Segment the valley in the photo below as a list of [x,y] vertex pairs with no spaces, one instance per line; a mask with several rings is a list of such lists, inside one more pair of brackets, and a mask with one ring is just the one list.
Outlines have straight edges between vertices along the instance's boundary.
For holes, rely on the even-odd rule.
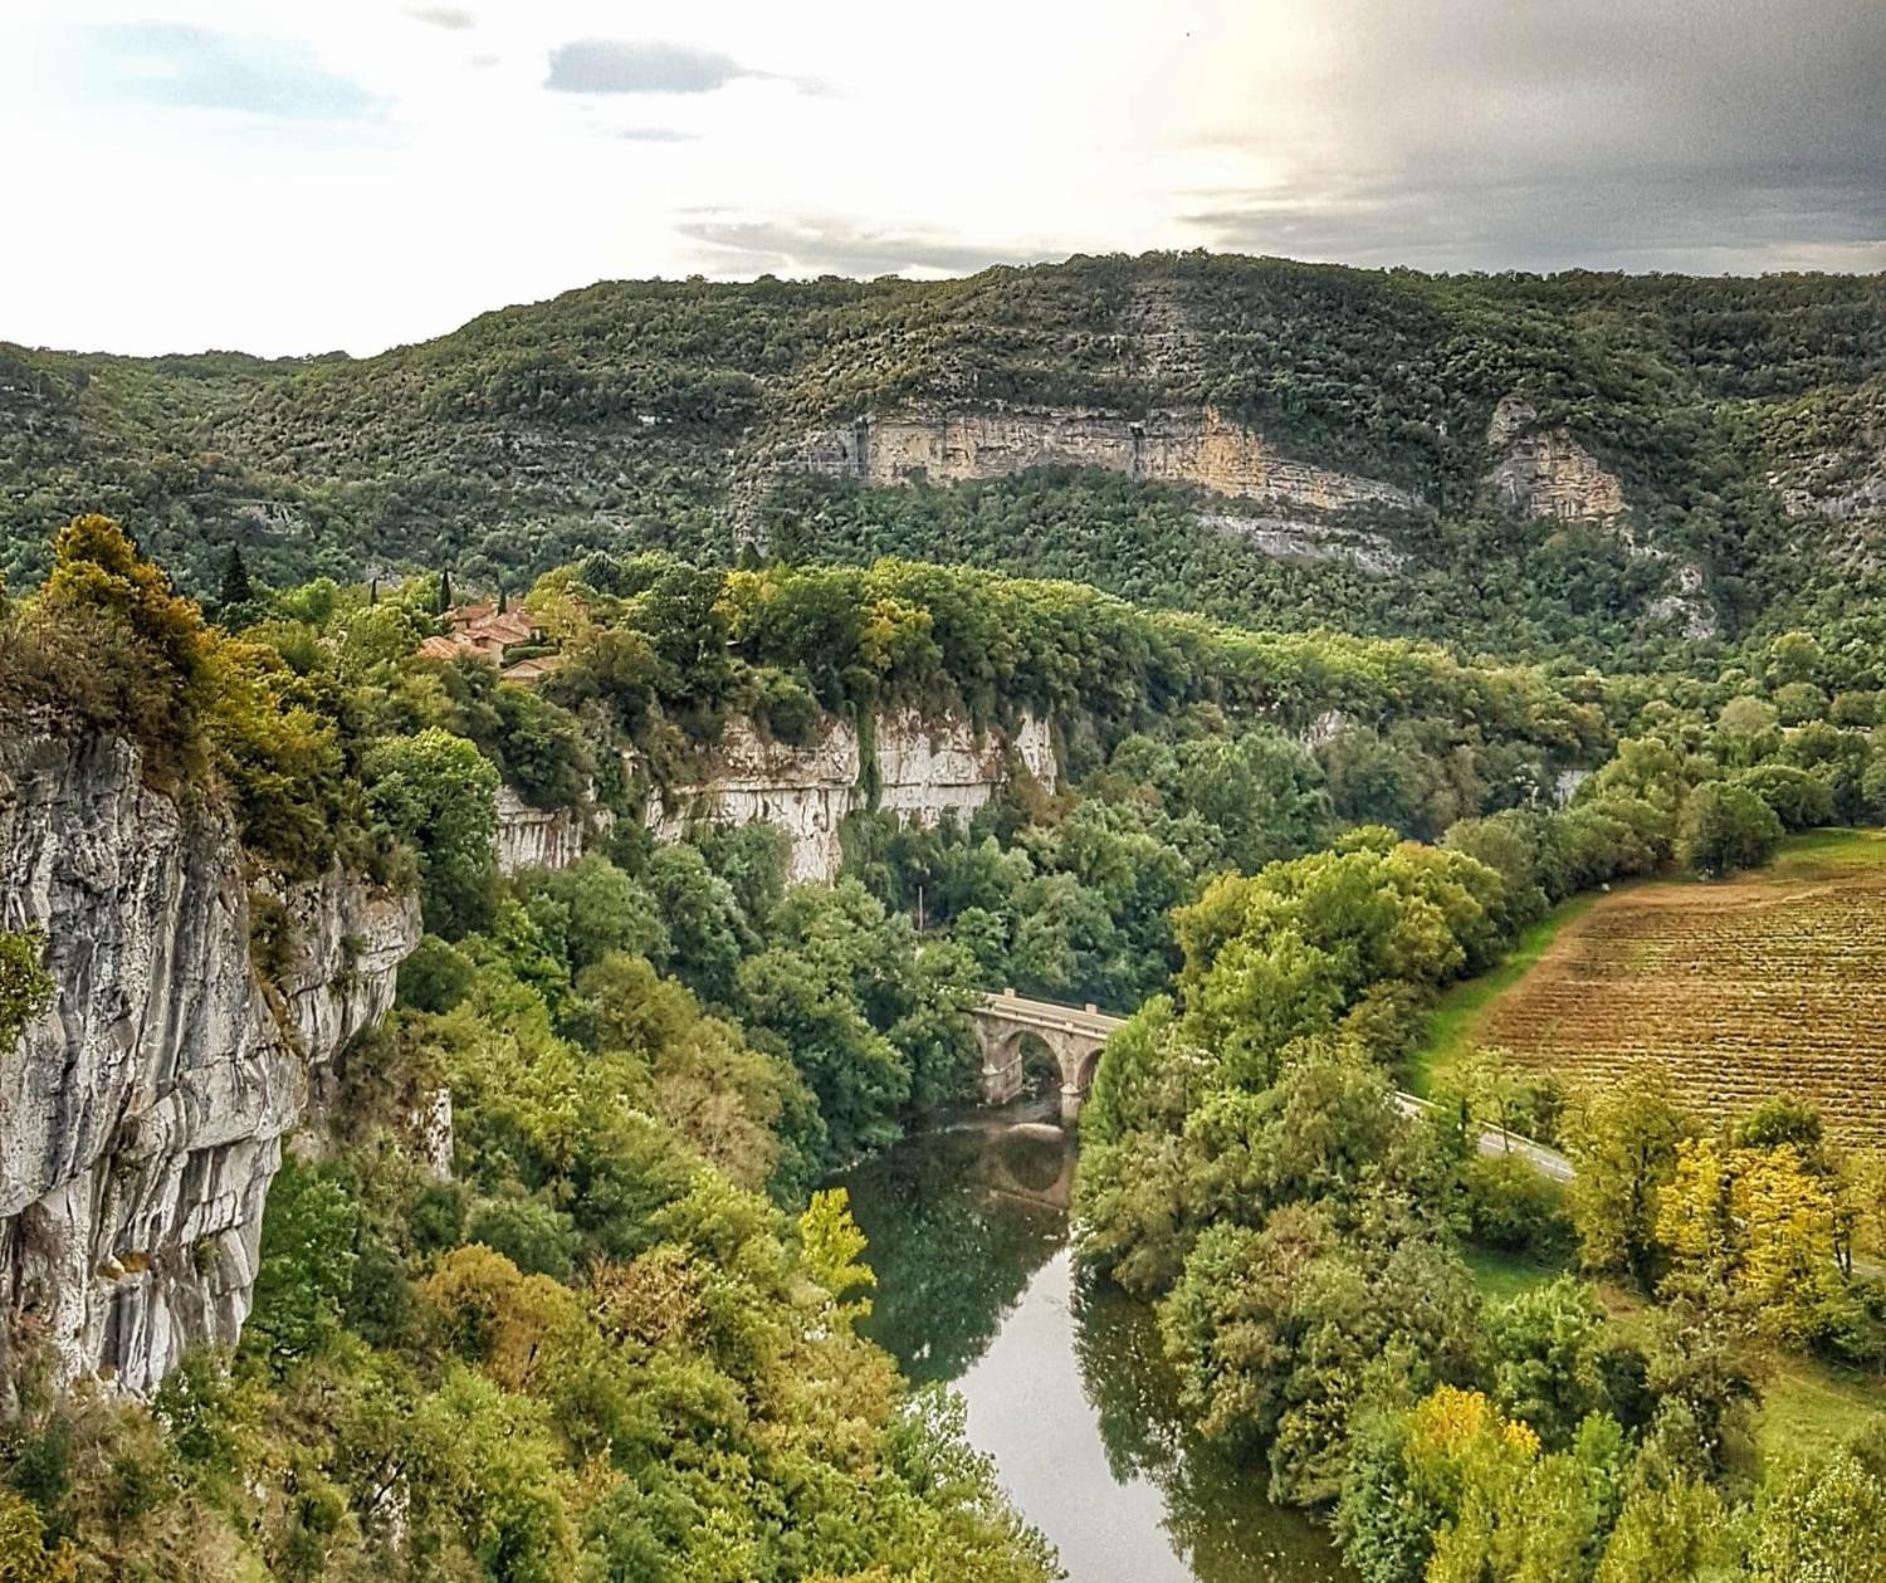
[[1886,1351],[1875,1029],[1886,761],[1865,394],[1879,376],[1874,282],[1452,278],[1159,254],[989,273],[967,281],[605,285],[369,360],[111,359],[8,350],[0,408],[8,586],[0,611],[0,1564],[28,1578],[569,1581],[1214,1578],[1635,1582],[1669,1545],[1761,1583],[1886,1498],[1874,1404]]
[[1874,0],[1415,5],[1369,0],[832,8],[498,0],[251,6],[220,0],[9,0],[0,7],[0,134],[15,152],[0,273],[0,1583],[1886,1583],[1886,7]]

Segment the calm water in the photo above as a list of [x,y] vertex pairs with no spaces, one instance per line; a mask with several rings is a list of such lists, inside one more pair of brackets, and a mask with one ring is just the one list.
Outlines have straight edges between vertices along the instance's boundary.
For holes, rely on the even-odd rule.
[[1319,1583],[1348,1578],[1324,1534],[1297,1514],[1270,1506],[1263,1497],[1264,1469],[1236,1465],[1187,1430],[1178,1414],[1149,1308],[1077,1273],[1067,1247],[1066,1201],[1073,1149],[1058,1132],[1014,1109],[912,1140],[846,1178],[879,1282],[867,1331],[896,1355],[912,1379],[950,1381],[967,1401],[969,1438],[995,1460],[1001,1480],[1025,1515],[1057,1546],[1071,1583]]

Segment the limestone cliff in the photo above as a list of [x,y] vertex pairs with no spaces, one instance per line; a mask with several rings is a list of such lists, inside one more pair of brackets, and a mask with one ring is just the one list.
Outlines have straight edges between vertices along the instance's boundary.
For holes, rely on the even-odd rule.
[[499,871],[507,876],[525,868],[566,869],[584,853],[590,829],[605,830],[614,817],[605,809],[595,809],[587,816],[576,808],[540,809],[528,804],[509,785],[500,785],[496,794],[495,858]]
[[1344,562],[1368,576],[1390,576],[1405,569],[1409,557],[1381,534],[1346,527],[1333,523],[1296,520],[1278,517],[1251,517],[1219,512],[1200,513],[1200,526],[1242,541],[1269,558],[1300,562]]
[[[311,882],[252,888],[234,826],[226,814],[145,787],[136,751],[115,739],[27,736],[0,743],[0,927],[40,929],[57,998],[0,1057],[0,1357],[20,1342],[47,1344],[64,1380],[91,1373],[146,1394],[193,1341],[233,1342],[249,1309],[266,1192],[279,1164],[282,1138],[302,1118],[313,1073],[391,1006],[397,964],[419,937],[417,904],[337,871]],[[266,985],[251,962],[252,907],[265,905],[277,940]]]
[[797,462],[814,471],[848,475],[880,487],[922,479],[941,484],[1006,476],[1037,467],[1096,467],[1148,482],[1195,486],[1232,498],[1329,510],[1365,505],[1411,509],[1421,504],[1417,496],[1386,483],[1283,457],[1262,435],[1209,408],[1155,412],[1136,420],[1114,412],[1068,408],[927,411],[903,410],[861,417],[852,424],[810,435]]
[[1771,464],[1764,477],[1791,516],[1847,525],[1855,531],[1849,547],[1861,549],[1868,564],[1878,564],[1878,530],[1886,520],[1886,380],[1876,379],[1849,397],[1826,400],[1814,423],[1752,423],[1751,445],[1765,445]]
[[850,720],[830,719],[813,742],[801,748],[764,740],[745,722],[732,722],[692,778],[667,786],[649,808],[649,824],[659,840],[679,839],[696,822],[740,825],[760,820],[782,828],[791,840],[790,878],[797,881],[832,879],[840,867],[839,825],[848,814],[874,807],[929,826],[951,811],[967,818],[1019,772],[1052,789],[1058,775],[1051,733],[1045,721],[1025,716],[1013,736],[994,730],[979,735],[961,718],[928,720],[910,711],[880,715],[874,723],[874,764],[877,793],[874,805],[858,733]]
[[1508,395],[1495,406],[1485,440],[1498,459],[1484,480],[1502,509],[1520,516],[1557,522],[1590,522],[1612,530],[1633,559],[1665,563],[1668,591],[1649,601],[1643,613],[1649,620],[1675,625],[1686,639],[1701,640],[1717,635],[1718,615],[1707,593],[1703,568],[1650,541],[1632,518],[1621,480],[1609,470],[1564,426],[1542,427],[1536,407],[1517,395]]
[[1582,520],[1611,521],[1625,514],[1626,504],[1621,481],[1609,471],[1563,426],[1540,428],[1537,409],[1519,397],[1509,395],[1498,403],[1488,427],[1486,443],[1500,456],[1488,479],[1502,507],[1519,515],[1567,521]]

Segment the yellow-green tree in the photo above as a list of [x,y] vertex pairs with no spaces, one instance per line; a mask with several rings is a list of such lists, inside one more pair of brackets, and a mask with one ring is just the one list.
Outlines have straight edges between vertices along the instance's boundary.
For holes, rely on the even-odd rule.
[[1792,1142],[1769,1149],[1731,1147],[1709,1138],[1679,1141],[1674,1175],[1661,1195],[1657,1231],[1672,1260],[1671,1282],[1677,1289],[1705,1295],[1717,1294],[1759,1334],[1788,1346],[1802,1347],[1825,1337],[1844,1284],[1835,1256],[1839,1229],[1848,1216],[1839,1179],[1812,1166]]
[[1661,1194],[1676,1171],[1678,1145],[1695,1127],[1674,1102],[1665,1073],[1648,1068],[1609,1088],[1581,1096],[1568,1117],[1564,1140],[1577,1169],[1568,1191],[1568,1202],[1579,1238],[1582,1263],[1590,1270],[1627,1272],[1646,1285],[1653,1277],[1661,1249],[1658,1235]]
[[875,1272],[860,1260],[868,1241],[851,1214],[847,1189],[837,1188],[815,1192],[797,1224],[806,1269],[830,1295],[837,1311],[849,1319],[862,1318],[870,1312],[870,1299],[862,1297],[847,1302],[846,1293],[876,1286]]

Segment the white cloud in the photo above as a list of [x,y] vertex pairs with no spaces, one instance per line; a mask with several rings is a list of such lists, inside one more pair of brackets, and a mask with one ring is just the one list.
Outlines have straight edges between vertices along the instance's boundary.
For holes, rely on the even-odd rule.
[[[984,261],[1201,244],[1432,267],[1587,264],[1715,269],[1815,263],[1886,268],[1878,92],[1886,27],[1876,0],[1794,0],[1823,24],[1775,27],[1782,0],[1649,9],[1630,0],[1567,0],[1490,9],[1477,0],[1093,0],[1076,13],[1048,0],[963,0],[951,8],[701,0],[683,12],[637,0],[479,0],[468,8],[365,0],[13,0],[0,11],[0,139],[33,153],[9,168],[10,246],[0,253],[0,338],[135,351],[237,346],[264,352],[367,351],[445,331],[479,311],[613,276],[967,270]],[[588,44],[574,92],[547,89],[559,51]]]

